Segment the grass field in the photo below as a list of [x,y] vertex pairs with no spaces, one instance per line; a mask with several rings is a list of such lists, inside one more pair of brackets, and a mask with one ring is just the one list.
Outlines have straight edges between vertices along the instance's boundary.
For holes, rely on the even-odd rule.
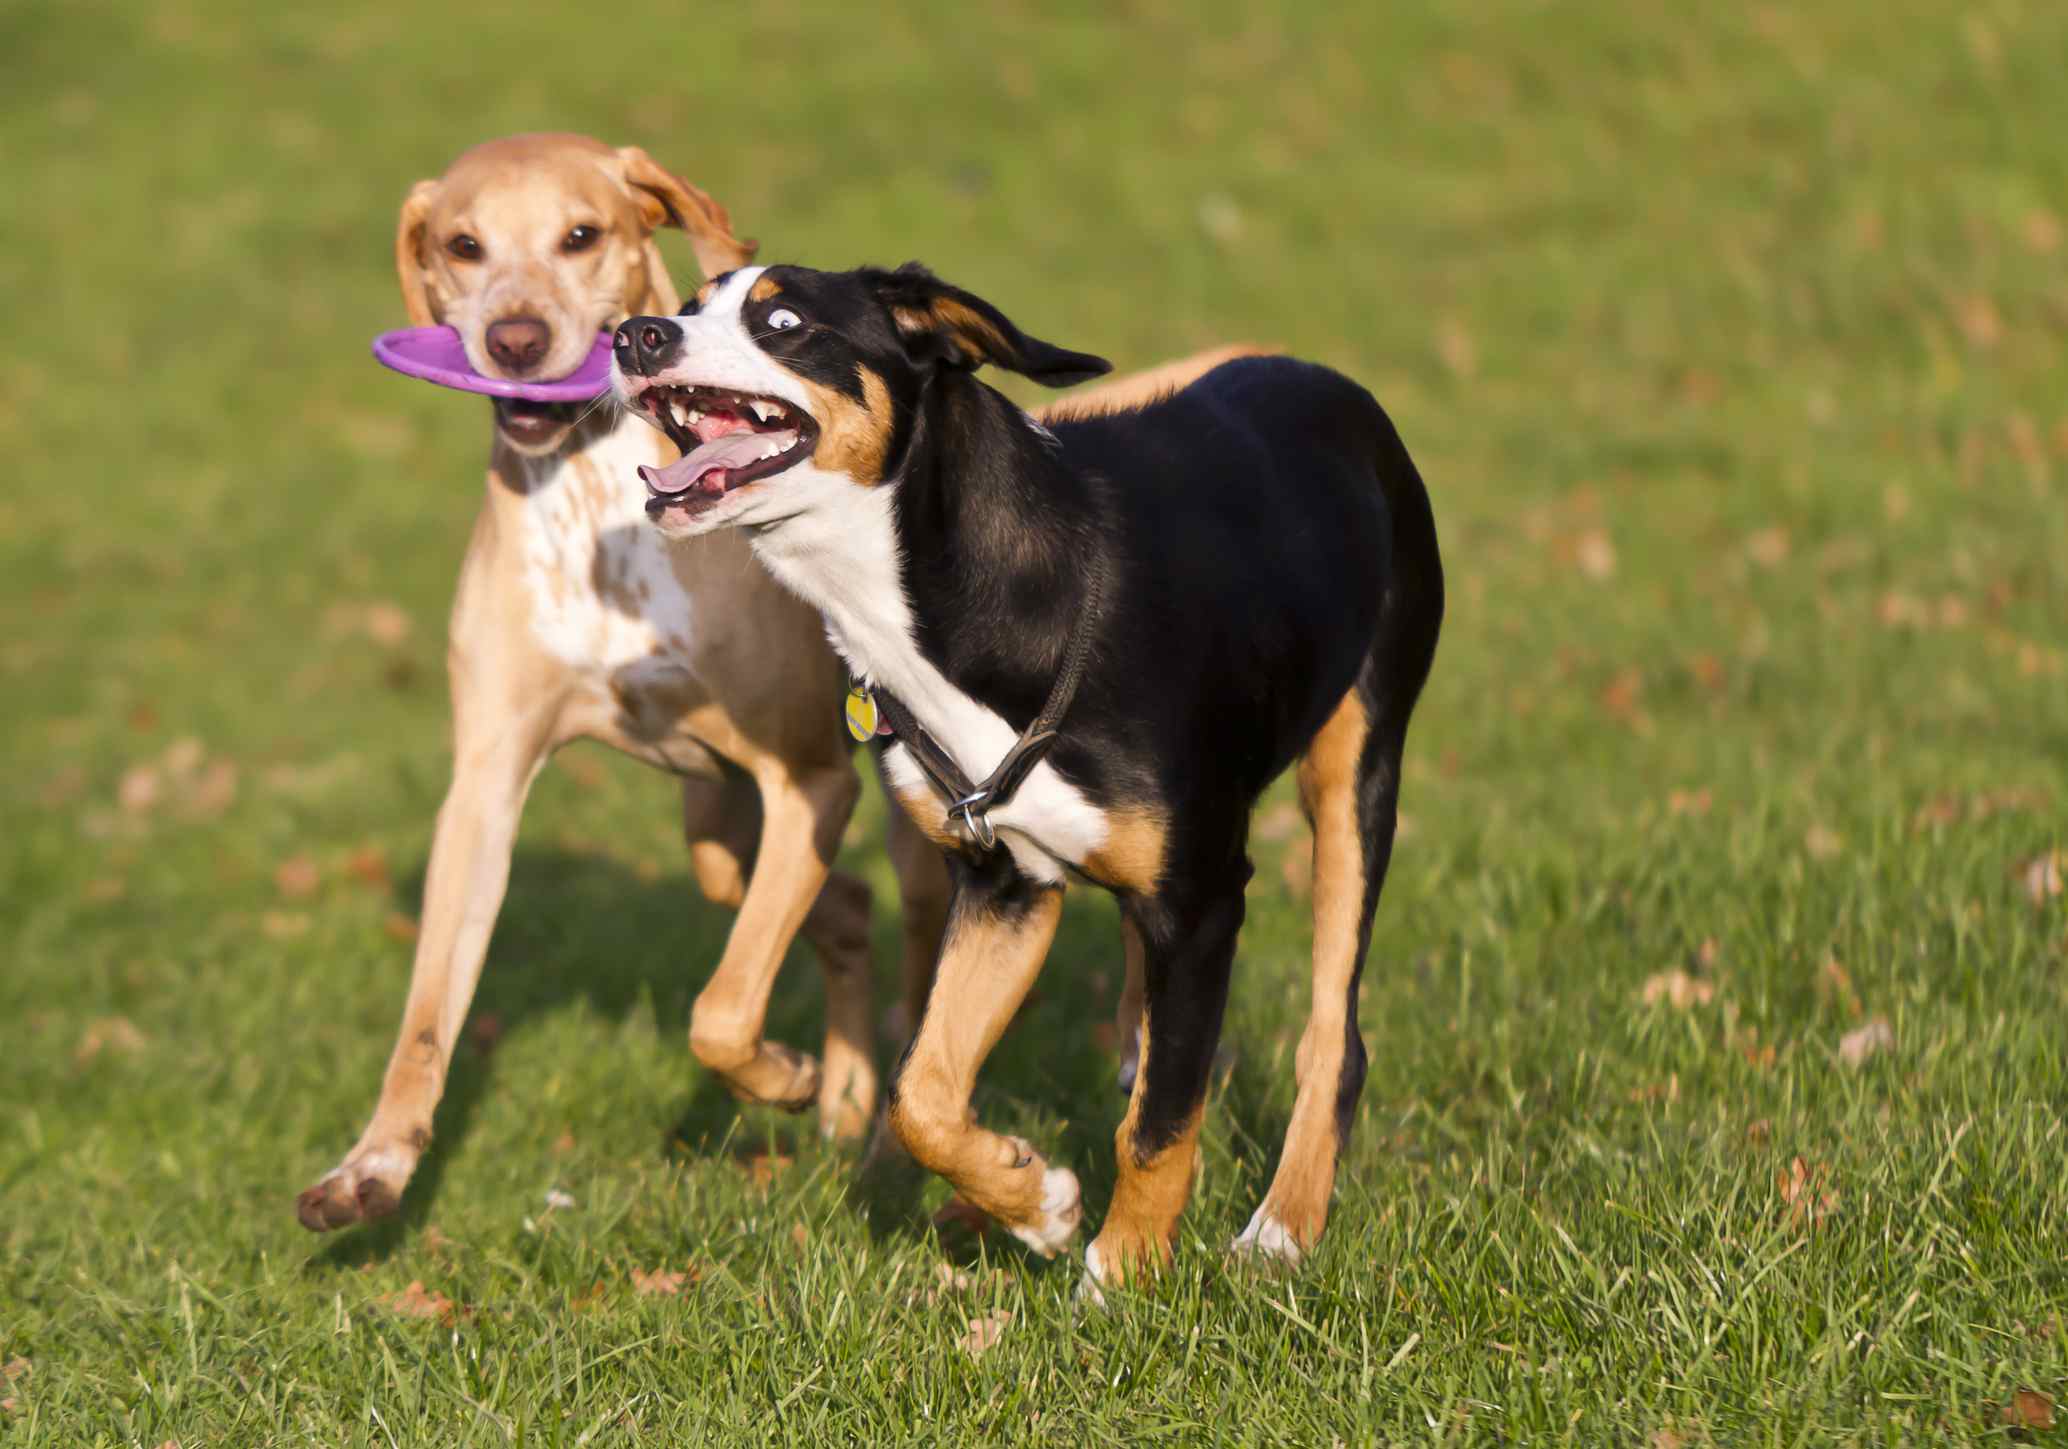
[[[0,11],[0,457],[0,1374],[0,1444],[1191,1442],[1929,1443],[1993,1436],[2068,1394],[2068,855],[2068,11],[2027,0],[1684,7],[1490,0],[1467,25],[1426,6],[845,6],[385,7],[86,0]],[[1291,1278],[1231,1266],[1220,1251],[1264,1190],[1291,1098],[1291,1046],[1305,1010],[1304,831],[1268,804],[1199,1190],[1168,1278],[1080,1313],[1077,1266],[930,1220],[945,1188],[817,1146],[808,1121],[738,1110],[687,1057],[686,1010],[729,925],[691,887],[665,780],[587,746],[569,751],[536,790],[468,1045],[400,1220],[324,1241],[295,1225],[291,1202],[357,1135],[391,1043],[445,748],[441,620],[480,487],[486,408],[376,370],[365,341],[402,318],[388,255],[400,195],[474,139],[548,126],[639,142],[720,196],[769,257],[836,265],[921,257],[1044,336],[1136,365],[1231,337],[1278,343],[1352,371],[1387,403],[1432,486],[1452,584],[1447,634],[1410,745],[1400,845],[1362,998],[1372,1071],[1323,1250]],[[1040,987],[986,1073],[979,1110],[1078,1169],[1094,1226],[1112,1182],[1114,912],[1081,892]],[[896,926],[873,802],[849,853],[878,886],[886,988]],[[802,960],[779,988],[776,1035],[815,1040],[819,990]]]

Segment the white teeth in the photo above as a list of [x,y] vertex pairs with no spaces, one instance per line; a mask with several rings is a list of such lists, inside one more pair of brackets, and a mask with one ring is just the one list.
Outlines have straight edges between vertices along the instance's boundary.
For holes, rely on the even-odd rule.
[[756,417],[764,423],[778,420],[783,415],[781,405],[757,399],[748,403]]

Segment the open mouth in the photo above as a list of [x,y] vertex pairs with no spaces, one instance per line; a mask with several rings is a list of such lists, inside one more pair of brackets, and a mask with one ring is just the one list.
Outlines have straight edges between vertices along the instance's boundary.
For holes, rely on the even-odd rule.
[[533,446],[544,444],[576,421],[582,408],[580,404],[539,402],[520,398],[496,397],[493,401],[497,427],[516,443]]
[[706,387],[653,384],[642,392],[636,402],[685,454],[681,459],[664,467],[642,467],[639,471],[649,490],[648,514],[656,518],[673,509],[688,517],[703,512],[735,489],[784,471],[809,458],[815,446],[819,427],[808,415],[775,398]]

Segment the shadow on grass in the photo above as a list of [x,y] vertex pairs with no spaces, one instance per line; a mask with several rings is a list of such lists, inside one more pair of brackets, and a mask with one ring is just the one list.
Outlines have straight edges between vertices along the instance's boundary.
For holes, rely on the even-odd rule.
[[[435,1134],[394,1218],[341,1233],[319,1255],[326,1265],[353,1267],[386,1260],[432,1217],[448,1163],[463,1156],[479,1105],[495,1086],[496,1054],[477,1045],[484,1021],[501,1036],[579,1004],[609,1023],[649,1011],[662,1038],[681,1043],[687,1092],[655,1151],[685,1161],[771,1153],[807,1159],[821,1152],[814,1115],[744,1110],[712,1075],[690,1060],[686,1043],[691,1004],[721,955],[734,915],[701,899],[682,864],[650,878],[609,857],[552,848],[520,848],[477,995],[435,1119]],[[981,1074],[975,1110],[988,1128],[1027,1135],[1050,1160],[1078,1172],[1090,1220],[1103,1211],[1114,1181],[1113,1133],[1127,1105],[1116,1084],[1117,1057],[1100,1039],[1123,977],[1117,911],[1103,891],[1073,889],[1048,965]],[[1284,1129],[1283,1084],[1271,1080],[1265,1053],[1237,1051],[1215,1081],[1213,1111],[1230,1116],[1242,1170],[1268,1172]],[[878,1241],[926,1232],[924,1204],[934,1179],[894,1149],[863,1162],[858,1146],[850,1150],[851,1201]],[[812,952],[794,947],[772,994],[767,1035],[815,1053],[822,1043],[823,1001]],[[873,927],[878,1012],[893,1000],[899,939],[896,901],[879,899]],[[422,865],[396,891],[401,907],[421,907]],[[886,1080],[902,1047],[878,1040],[877,1060]],[[657,1099],[679,1089],[674,1082],[656,1081]]]

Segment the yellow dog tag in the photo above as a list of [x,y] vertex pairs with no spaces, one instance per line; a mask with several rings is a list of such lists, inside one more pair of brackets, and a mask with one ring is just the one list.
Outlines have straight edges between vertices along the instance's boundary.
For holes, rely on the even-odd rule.
[[851,736],[858,742],[867,742],[876,735],[879,725],[879,717],[876,703],[869,691],[856,687],[850,689],[845,702],[845,720]]

